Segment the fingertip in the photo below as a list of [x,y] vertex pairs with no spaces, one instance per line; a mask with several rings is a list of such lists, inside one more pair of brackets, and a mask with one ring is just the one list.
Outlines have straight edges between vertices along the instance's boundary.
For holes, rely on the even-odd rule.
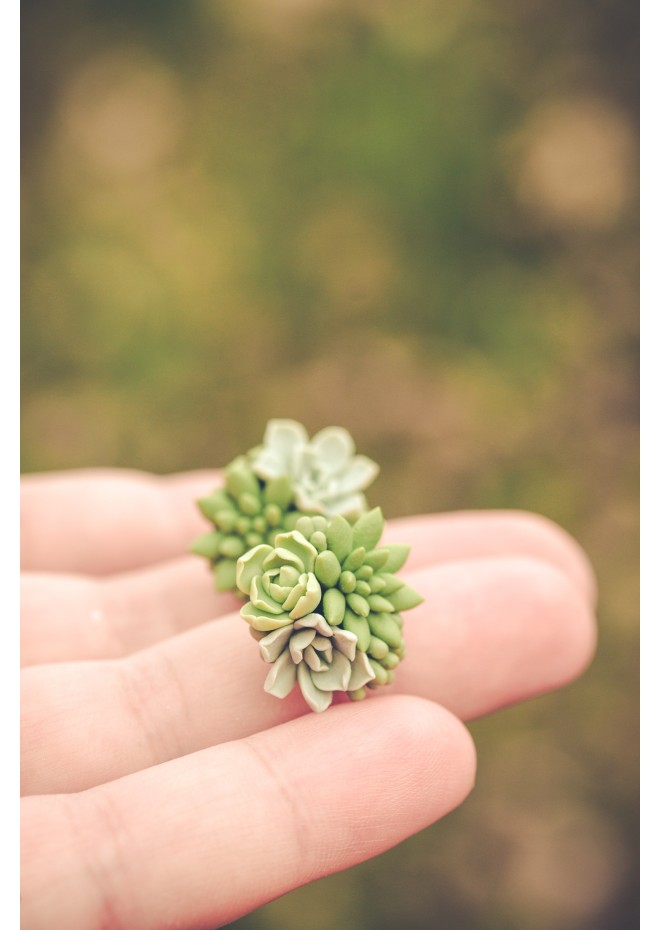
[[545,562],[529,559],[527,569],[536,588],[540,611],[553,618],[552,624],[548,624],[550,639],[546,645],[547,653],[546,671],[548,688],[558,688],[578,678],[590,665],[595,654],[597,643],[597,623],[594,609],[582,596],[574,581],[558,568]]
[[436,795],[440,811],[435,819],[455,808],[465,799],[474,786],[476,774],[476,750],[471,734],[459,718],[438,703],[413,695],[385,695],[377,702],[379,711],[383,715],[391,744],[396,746],[398,760],[414,761],[414,774],[421,780],[427,799],[433,791]]
[[526,511],[510,511],[509,515],[512,521],[518,524],[521,532],[536,536],[543,544],[548,553],[552,555],[555,566],[564,570],[579,591],[583,593],[590,606],[597,604],[597,580],[593,566],[584,549],[571,534],[553,520],[544,515]]

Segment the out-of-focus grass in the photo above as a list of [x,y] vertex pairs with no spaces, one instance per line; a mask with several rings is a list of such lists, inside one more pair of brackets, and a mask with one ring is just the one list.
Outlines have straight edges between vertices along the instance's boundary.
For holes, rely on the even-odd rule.
[[372,863],[298,891],[236,923],[243,928],[336,927],[606,930],[634,924],[636,902],[637,758],[637,413],[635,13],[629,4],[508,0],[498,5],[453,0],[351,4],[337,0],[47,3],[24,4],[23,463],[26,471],[100,464],[139,467],[161,472],[223,463],[259,439],[269,416],[293,416],[314,430],[331,423],[344,424],[383,469],[372,494],[390,515],[460,508],[511,507],[541,511],[573,531],[593,558],[601,584],[601,644],[593,667],[579,684],[473,725],[481,758],[479,785],[465,808]]

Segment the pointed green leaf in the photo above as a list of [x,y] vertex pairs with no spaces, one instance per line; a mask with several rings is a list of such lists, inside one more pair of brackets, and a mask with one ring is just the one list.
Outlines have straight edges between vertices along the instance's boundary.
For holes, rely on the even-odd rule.
[[260,489],[259,480],[252,470],[246,458],[242,456],[233,461],[224,471],[225,476],[226,486],[231,495],[238,500],[241,495],[246,492],[254,495],[258,498],[260,495]]
[[193,553],[209,559],[217,558],[219,554],[219,546],[223,537],[220,533],[214,532],[210,532],[199,536],[190,544],[189,551]]
[[267,503],[264,509],[264,517],[269,527],[278,527],[282,519],[282,508],[278,505],[274,503]]
[[246,543],[244,539],[239,536],[233,535],[223,536],[218,546],[220,554],[228,558],[237,559],[246,552]]
[[379,548],[367,552],[365,563],[376,571],[383,568],[389,559],[389,551],[385,548]]
[[346,594],[350,594],[355,590],[356,584],[356,579],[354,574],[349,571],[342,571],[339,581],[339,588]]
[[387,670],[376,660],[370,657],[370,663],[375,675],[375,682],[379,685],[383,685],[388,684],[388,675]]
[[402,641],[402,633],[398,625],[391,616],[384,614],[371,614],[368,619],[368,622],[372,633],[377,637],[385,642],[390,647],[395,648],[401,645]]
[[370,609],[367,600],[361,595],[357,593],[352,593],[347,596],[347,602],[352,611],[358,615],[364,617],[368,616]]
[[424,598],[407,585],[405,585],[388,596],[388,599],[396,611],[408,610],[422,603]]
[[337,515],[331,520],[326,532],[327,543],[329,547],[333,552],[341,563],[348,556],[353,546],[353,532],[351,527],[347,520],[341,515]]
[[381,508],[376,507],[361,516],[357,521],[353,527],[353,548],[364,547],[366,551],[374,550],[382,534],[384,526],[384,520]]
[[398,571],[403,566],[407,559],[410,552],[410,546],[406,544],[389,544],[384,547],[389,553],[389,557],[384,567],[386,572],[391,573]]
[[380,593],[388,597],[393,592],[398,590],[404,586],[403,580],[396,575],[383,572],[378,575],[377,577],[382,580],[383,584],[378,593]]
[[287,474],[267,480],[263,494],[264,500],[267,504],[275,504],[283,511],[287,510],[293,501],[293,489],[291,480]]
[[213,520],[216,512],[225,508],[229,505],[229,500],[223,488],[219,488],[205,497],[200,499],[196,502],[199,509],[204,516],[209,520]]
[[309,537],[311,543],[312,543],[319,553],[328,549],[327,540],[325,533],[317,530],[315,530]]
[[358,701],[363,700],[366,696],[366,689],[363,687],[347,692],[350,699],[354,701]]
[[314,564],[314,573],[318,579],[325,587],[330,588],[334,587],[338,581],[342,571],[341,566],[335,554],[329,548],[319,553]]
[[356,575],[356,579],[369,581],[373,577],[374,571],[372,567],[364,563],[355,573]]
[[344,596],[341,591],[336,588],[330,588],[323,594],[323,613],[328,622],[332,625],[337,625],[342,623],[346,608],[346,601]]
[[372,635],[369,643],[368,652],[374,658],[378,660],[383,660],[389,653],[389,648],[386,642],[378,637]]
[[238,495],[237,501],[240,509],[244,515],[255,517],[261,510],[261,502],[258,495],[247,491]]
[[388,671],[390,671],[396,668],[400,662],[399,656],[395,652],[389,651],[380,661]]
[[393,613],[394,609],[389,600],[378,594],[373,594],[367,597],[367,598],[371,611],[389,613]]
[[368,648],[371,637],[371,633],[368,622],[365,618],[357,616],[352,610],[346,609],[342,624],[342,628],[356,635],[357,637],[357,649],[365,653]]
[[236,587],[236,568],[237,564],[235,560],[229,559],[221,559],[214,568],[215,589],[222,591],[231,590]]
[[361,546],[352,550],[343,563],[343,570],[353,572],[360,568],[364,562],[366,554],[366,549]]
[[383,590],[386,586],[386,582],[378,575],[374,575],[370,580],[369,585],[370,583],[371,592],[374,594],[378,594],[383,592]]

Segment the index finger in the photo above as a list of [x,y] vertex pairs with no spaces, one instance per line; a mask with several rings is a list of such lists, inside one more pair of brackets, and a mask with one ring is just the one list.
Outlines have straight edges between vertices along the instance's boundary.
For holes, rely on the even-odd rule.
[[130,470],[108,469],[87,469],[77,471],[26,476],[21,481],[21,569],[30,571],[75,572],[93,575],[105,575],[143,567],[181,555],[195,536],[209,528],[207,523],[197,509],[195,501],[220,484],[219,472],[208,470],[161,476]]

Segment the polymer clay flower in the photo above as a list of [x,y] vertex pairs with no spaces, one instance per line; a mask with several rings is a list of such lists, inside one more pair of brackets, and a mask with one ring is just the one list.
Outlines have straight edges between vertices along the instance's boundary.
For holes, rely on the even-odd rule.
[[209,560],[213,569],[216,587],[221,591],[236,588],[236,560],[255,546],[264,543],[272,544],[277,533],[292,529],[301,514],[320,512],[329,515],[340,512],[355,516],[364,511],[366,503],[361,490],[375,477],[378,467],[366,457],[353,455],[354,445],[350,435],[343,429],[332,427],[322,431],[310,442],[304,427],[292,420],[273,420],[268,423],[263,444],[231,462],[223,471],[224,485],[197,502],[202,513],[214,527],[193,541],[190,550]]
[[210,560],[213,569],[217,590],[229,590],[236,587],[236,560],[254,546],[274,539],[277,533],[292,527],[300,515],[293,502],[293,488],[289,477],[285,475],[266,481],[259,479],[245,456],[240,456],[224,469],[224,485],[197,502],[202,514],[214,524],[213,530],[195,538],[189,550]]
[[270,420],[266,429],[263,444],[251,451],[250,456],[255,473],[265,480],[287,475],[291,477],[296,505],[300,511],[330,515],[356,516],[366,509],[364,490],[375,478],[379,470],[377,464],[365,456],[355,454],[355,445],[349,433],[341,427],[326,427],[310,440],[304,426],[292,420]]
[[321,516],[301,517],[292,531],[277,534],[273,544],[260,544],[237,560],[237,588],[251,599],[240,611],[258,642],[262,659],[273,666],[265,681],[265,690],[279,698],[287,697],[297,682],[307,704],[317,712],[327,709],[335,691],[347,692],[352,699],[361,699],[366,695],[365,686],[372,688],[391,682],[404,652],[401,612],[419,604],[422,598],[394,574],[404,563],[410,548],[399,544],[376,548],[385,523],[379,507],[361,516],[353,527],[341,514],[330,520]]

